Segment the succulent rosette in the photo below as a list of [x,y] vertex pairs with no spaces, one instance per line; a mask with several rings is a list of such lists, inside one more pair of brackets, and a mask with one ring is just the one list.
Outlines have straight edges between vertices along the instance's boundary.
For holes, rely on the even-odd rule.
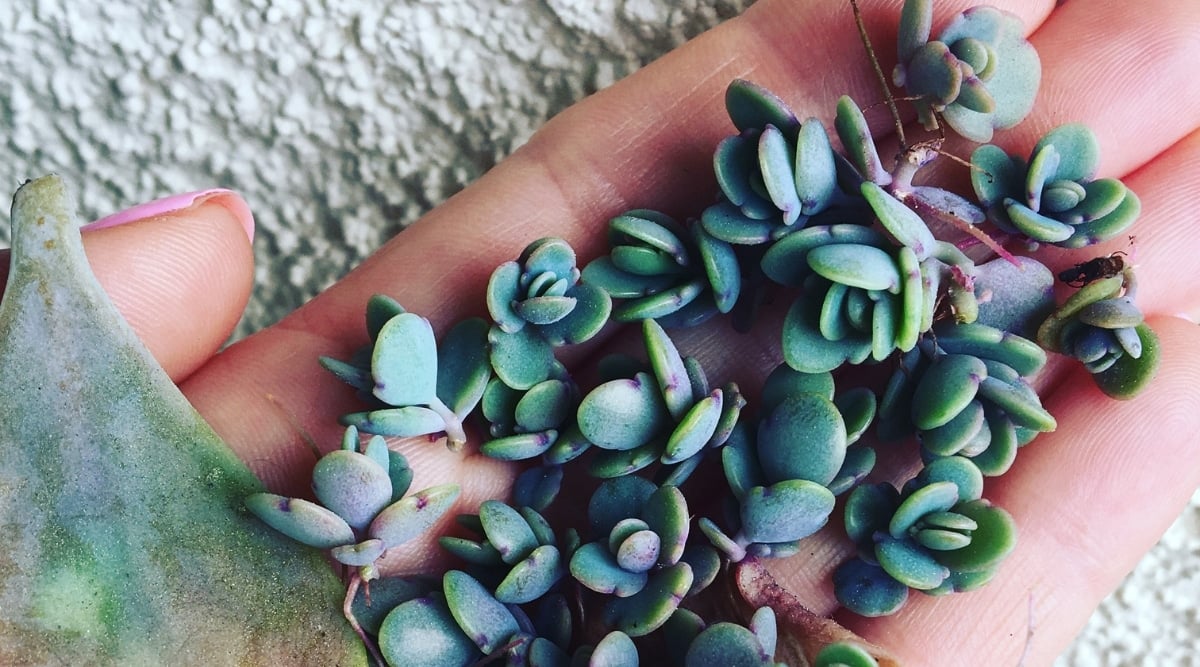
[[476,538],[442,537],[439,542],[446,550],[472,564],[471,572],[476,579],[487,584],[496,599],[504,604],[524,604],[538,599],[551,590],[566,573],[566,562],[553,531],[541,514],[528,507],[515,508],[498,500],[487,500],[481,504],[477,515],[459,515],[458,522],[475,533]]
[[910,588],[932,595],[972,590],[988,582],[1016,543],[1016,526],[1010,514],[982,499],[983,476],[967,458],[951,457],[930,463],[899,492],[888,483],[858,486],[847,498],[844,520],[848,536],[858,546],[859,556],[839,566],[833,577],[835,595],[843,606],[865,617],[893,614],[905,603]]
[[939,116],[962,136],[977,142],[990,142],[994,129],[1012,127],[1030,113],[1040,81],[1041,69],[1037,52],[1025,38],[1022,20],[1010,13],[986,6],[973,7],[956,16],[934,40],[930,40],[932,24],[932,0],[906,0],[901,16],[898,43],[898,63],[893,72],[893,83],[905,88],[909,96],[914,97],[919,119],[929,129],[937,128]]
[[320,363],[344,382],[359,390],[359,395],[372,406],[369,410],[344,415],[339,421],[367,433],[387,436],[408,437],[445,432],[450,449],[458,450],[467,442],[462,422],[479,402],[491,374],[488,358],[488,324],[480,318],[471,318],[458,323],[448,331],[439,345],[428,320],[405,310],[399,303],[384,295],[375,295],[368,302],[366,319],[370,343],[347,361],[321,356]]
[[712,520],[702,518],[700,526],[713,544],[729,559],[740,562],[745,556],[782,557],[796,552],[799,541],[824,525],[834,507],[835,496],[855,486],[871,471],[875,462],[874,451],[866,447],[852,447],[870,425],[875,414],[875,396],[869,389],[859,388],[834,397],[834,381],[829,373],[805,374],[782,365],[773,371],[764,385],[762,403],[763,417],[755,429],[740,424],[722,451],[723,469],[735,502],[728,523],[734,528],[726,533]]
[[581,545],[571,556],[569,570],[574,579],[589,590],[610,597],[605,604],[602,616],[607,624],[632,636],[640,636],[656,630],[669,619],[685,596],[699,592],[714,579],[721,565],[715,551],[703,545],[688,549],[690,517],[684,496],[675,485],[658,486],[637,476],[625,476],[603,481],[590,500],[587,513],[591,531],[598,539]]
[[1132,270],[1126,268],[1121,274],[1086,284],[1043,322],[1037,333],[1038,342],[1048,350],[1074,357],[1083,363],[1102,391],[1113,398],[1130,399],[1139,392],[1156,373],[1160,360],[1157,337],[1144,320],[1144,316],[1135,303],[1136,287]]
[[1083,124],[1066,124],[1053,129],[1040,139],[1033,149],[1028,162],[1010,155],[996,145],[979,146],[972,155],[972,185],[991,222],[1005,231],[1024,235],[1033,240],[1068,248],[1078,248],[1113,238],[1128,229],[1140,214],[1140,199],[1117,178],[1095,178],[1100,158],[1099,144],[1093,132]]
[[895,247],[880,231],[858,225],[837,224],[807,227],[776,242],[763,257],[762,266],[767,276],[782,285],[803,287],[803,293],[789,310],[783,329],[783,355],[788,364],[800,372],[815,373],[829,371],[845,363],[860,364],[869,357],[881,362],[895,350],[908,351],[917,343],[927,302],[922,284],[921,257],[908,246]]
[[682,661],[683,667],[707,667],[713,665],[762,665],[766,667],[778,664],[773,660],[779,636],[775,613],[769,606],[757,608],[746,627],[730,622],[720,622],[704,627],[694,626],[695,634],[685,643],[680,641],[687,649]]
[[926,461],[949,456],[967,457],[988,477],[1005,473],[1015,460],[1018,448],[1032,440],[1039,433],[1055,430],[1057,421],[1042,406],[1039,396],[1026,379],[1045,366],[1046,354],[1035,342],[983,324],[948,324],[936,326],[931,340],[903,356],[884,393],[880,403],[879,432],[883,439],[898,439],[916,433]]
[[524,460],[542,455],[554,445],[563,431],[572,426],[580,398],[578,388],[572,378],[557,366],[554,377],[547,378],[524,391],[514,389],[495,376],[489,381],[480,402],[481,411],[488,424],[489,434],[493,437],[482,444],[480,450],[484,455],[501,460]]
[[636,209],[615,216],[609,223],[610,253],[590,262],[583,271],[584,281],[600,288],[621,303],[613,308],[613,320],[631,322],[646,319],[657,319],[665,326],[690,326],[706,320],[719,312],[726,313],[732,309],[741,291],[741,274],[737,258],[730,244],[713,237],[698,223],[685,227],[666,214],[646,209]]
[[583,342],[594,336],[608,320],[612,306],[610,298],[604,290],[580,281],[575,252],[566,241],[556,238],[543,238],[528,245],[517,259],[500,265],[491,275],[487,289],[487,307],[494,324],[487,335],[491,363],[496,375],[508,386],[520,390],[526,390],[554,375],[558,365],[553,352],[553,347]]
[[373,436],[360,453],[358,432],[353,426],[345,430],[341,448],[322,456],[312,472],[312,488],[318,502],[266,493],[251,494],[246,501],[247,508],[266,523],[291,538],[310,546],[329,550],[332,557],[343,564],[359,568],[362,578],[369,581],[379,575],[374,566],[387,550],[411,539],[433,525],[458,497],[459,486],[451,484],[435,486],[406,497],[413,475],[404,456],[388,448],[383,437]]
[[[722,446],[728,438],[745,403],[736,384],[728,383],[720,388],[711,388],[701,367],[695,359],[682,357],[661,326],[655,320],[643,320],[643,336],[649,359],[648,370],[635,360],[623,360],[615,371],[619,376],[601,383],[586,395],[580,403],[576,416],[579,435],[597,450],[588,468],[594,476],[607,478],[628,474],[661,462],[661,482],[678,486],[695,470],[706,452]],[[580,447],[570,438],[573,457]],[[555,462],[563,460],[561,456],[552,456]]]
[[814,216],[849,199],[838,187],[838,158],[832,148],[827,131],[818,119],[811,118],[801,124],[781,100],[765,89],[743,80],[735,80],[726,91],[726,108],[740,134],[727,137],[719,144],[714,155],[714,168],[722,199],[705,210],[701,217],[701,226],[717,239],[734,244],[755,245],[767,242],[803,227]]

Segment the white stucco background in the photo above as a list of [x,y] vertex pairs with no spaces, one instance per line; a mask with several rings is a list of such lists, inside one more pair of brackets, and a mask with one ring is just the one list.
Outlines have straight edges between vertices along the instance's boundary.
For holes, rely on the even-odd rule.
[[[10,0],[0,3],[0,141],[5,143],[0,182],[11,186],[40,173],[58,171],[78,187],[83,213],[90,219],[165,194],[221,185],[239,190],[251,204],[257,217],[257,287],[239,334],[264,327],[329,284],[411,221],[469,183],[524,141],[546,118],[746,7],[750,0],[225,0],[168,3],[155,0]],[[1200,629],[1200,493],[1171,529],[1100,609],[1058,665],[1200,665],[1195,649]],[[7,206],[0,215],[0,242],[7,238]]]

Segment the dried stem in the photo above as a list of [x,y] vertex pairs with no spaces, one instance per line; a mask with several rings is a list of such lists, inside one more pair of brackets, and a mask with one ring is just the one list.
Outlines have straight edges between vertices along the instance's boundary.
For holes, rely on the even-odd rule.
[[867,55],[885,98],[885,102],[892,116],[900,146],[903,150],[907,145],[902,122],[897,107],[886,78],[875,53],[864,23],[861,12],[856,0],[850,0],[861,41],[866,51]]
[[352,606],[359,587],[363,580],[356,569],[351,576],[343,604],[343,614],[367,649],[374,661],[382,667],[387,665],[374,642],[368,636],[355,617]]

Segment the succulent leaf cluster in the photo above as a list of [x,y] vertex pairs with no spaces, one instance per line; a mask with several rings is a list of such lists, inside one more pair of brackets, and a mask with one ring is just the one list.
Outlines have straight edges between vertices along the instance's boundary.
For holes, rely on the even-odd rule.
[[591,532],[598,539],[582,544],[571,556],[569,568],[574,580],[589,590],[608,597],[601,615],[609,625],[631,636],[641,636],[657,630],[674,614],[683,598],[703,590],[716,577],[719,561],[711,550],[688,549],[691,516],[684,495],[677,487],[669,485],[658,486],[640,477],[625,476],[603,481],[588,504],[588,518]]
[[719,388],[711,388],[702,368],[694,358],[683,358],[660,324],[647,318],[643,323],[643,338],[649,358],[649,369],[634,360],[623,360],[619,376],[603,382],[590,391],[580,403],[577,415],[578,430],[585,443],[597,449],[589,464],[591,475],[606,478],[630,474],[656,463],[662,463],[663,483],[677,485],[686,480],[708,451],[718,448],[728,439],[745,403],[736,384],[729,383]]
[[476,533],[477,539],[443,536],[438,541],[443,548],[474,566],[471,571],[479,581],[484,582],[497,600],[505,604],[523,604],[537,600],[550,591],[566,573],[565,560],[553,530],[543,516],[529,507],[513,507],[496,499],[481,503],[478,515],[459,515],[459,523]]
[[715,237],[731,244],[755,245],[784,235],[805,226],[813,218],[846,198],[839,190],[837,161],[827,132],[819,119],[811,118],[801,123],[783,101],[762,87],[744,80],[735,80],[726,91],[726,109],[739,134],[730,136],[721,141],[714,154],[714,171],[721,194],[720,202],[706,209],[700,218],[703,228]]
[[1099,165],[1100,151],[1098,140],[1089,128],[1080,124],[1066,124],[1053,129],[1037,142],[1027,162],[992,144],[981,146],[971,155],[973,187],[991,222],[1004,231],[1025,236],[1032,240],[1069,248],[1077,248],[1111,239],[1128,229],[1140,214],[1141,207],[1139,198],[1117,178],[1094,178]]
[[611,248],[609,254],[593,260],[584,269],[584,279],[622,302],[613,308],[612,319],[622,322],[634,322],[644,319],[657,319],[666,326],[685,326],[698,324],[719,313],[728,313],[741,293],[741,271],[730,243],[717,239],[698,224],[683,225],[664,213],[645,209],[626,211],[610,220],[608,239]]
[[879,430],[884,439],[898,439],[916,433],[925,461],[951,456],[968,457],[986,476],[1004,475],[1015,460],[1018,448],[1032,440],[1039,433],[1055,430],[1057,421],[1042,407],[1040,398],[1027,379],[1045,366],[1046,354],[1035,342],[981,323],[937,326],[930,341],[901,358],[899,368],[893,374],[881,400]]
[[1024,118],[1032,108],[1041,75],[1040,60],[1036,51],[1024,36],[1024,25],[1018,17],[990,6],[973,7],[956,16],[934,40],[930,40],[932,25],[932,0],[907,0],[901,14],[898,43],[898,63],[893,72],[893,81],[914,98],[919,119],[928,128],[936,128],[940,117],[960,135],[977,142],[991,141],[993,130],[1011,127]]
[[757,609],[746,626],[730,622],[718,622],[699,629],[687,644],[688,648],[683,660],[684,667],[706,667],[712,665],[738,665],[753,666],[760,665],[767,667],[778,664],[774,662],[778,632],[775,614],[771,607],[765,606]]
[[376,564],[386,551],[418,536],[435,523],[458,498],[459,486],[451,484],[434,486],[407,496],[413,475],[405,456],[388,448],[383,436],[372,436],[360,453],[358,430],[352,426],[345,430],[341,448],[323,455],[312,471],[312,488],[317,502],[262,492],[246,498],[246,507],[270,526],[301,543],[328,551],[336,561],[358,569],[361,580],[370,581],[378,576]]
[[1046,349],[1077,358],[1091,374],[1102,391],[1111,397],[1125,399],[1135,396],[1153,376],[1160,362],[1157,337],[1145,322],[1143,314],[1135,302],[1136,286],[1132,269],[1126,268],[1120,274],[1088,283],[1071,296],[1043,322],[1037,333],[1038,342]]
[[928,465],[900,491],[887,483],[859,486],[848,495],[845,515],[845,531],[858,548],[858,556],[840,566],[833,576],[835,594],[841,604],[864,617],[891,614],[905,603],[911,588],[933,596],[972,590],[990,581],[1002,559],[1015,547],[1016,529],[1010,514],[982,499],[983,475],[968,458],[949,457]]
[[826,524],[834,508],[835,496],[855,486],[871,471],[875,462],[874,449],[853,446],[875,417],[876,400],[872,392],[862,387],[835,397],[833,377],[828,373],[805,374],[781,364],[765,381],[761,403],[763,415],[755,428],[742,424],[721,452],[724,471],[732,496],[728,533],[712,520],[702,519],[699,526],[725,557],[738,562],[747,556],[780,557],[797,552],[800,541]]
[[488,363],[487,325],[482,319],[472,318],[459,323],[447,333],[439,346],[428,319],[406,311],[395,299],[376,294],[368,302],[366,320],[370,343],[346,361],[321,356],[320,363],[344,382],[357,389],[372,409],[344,415],[341,422],[367,433],[387,436],[410,437],[445,432],[450,449],[459,449],[467,442],[462,422],[480,400],[491,372]]

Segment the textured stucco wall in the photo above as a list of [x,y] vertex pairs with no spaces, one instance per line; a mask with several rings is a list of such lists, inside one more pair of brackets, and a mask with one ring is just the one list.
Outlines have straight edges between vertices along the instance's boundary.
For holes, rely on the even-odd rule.
[[[78,186],[85,216],[94,217],[165,194],[221,185],[243,192],[257,215],[258,288],[239,332],[260,329],[329,284],[416,217],[472,181],[525,140],[546,118],[744,8],[751,0],[358,0],[216,0],[170,3],[156,1],[10,0],[0,3],[0,136],[6,144],[0,182],[14,186],[26,177],[56,170]],[[1200,628],[1200,494],[1179,521],[1099,611],[1060,665],[1198,665],[1193,650]],[[0,231],[7,238],[7,207]]]

